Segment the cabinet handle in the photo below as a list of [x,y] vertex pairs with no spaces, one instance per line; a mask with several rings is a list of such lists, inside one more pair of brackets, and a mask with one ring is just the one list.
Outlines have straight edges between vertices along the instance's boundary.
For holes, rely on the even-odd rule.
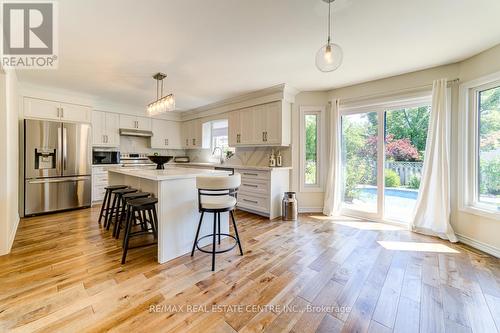
[[61,118],[64,118],[64,109],[62,108],[60,108],[61,114]]
[[252,176],[258,176],[258,174],[254,173],[243,173],[243,175]]
[[196,139],[193,138],[192,141],[193,146],[197,145],[196,144]]
[[168,139],[163,140],[165,141],[165,145],[168,146],[168,141],[169,143]]
[[241,135],[239,134],[237,134],[237,143],[240,143],[241,141]]
[[60,109],[58,106],[57,111],[57,117],[60,118]]
[[249,202],[254,204],[258,204],[258,201],[251,200],[245,199],[241,199],[244,201]]
[[105,135],[106,141],[107,144],[109,142],[108,135]]
[[256,188],[259,186],[254,184],[249,184],[243,183],[242,185],[244,186]]
[[267,143],[268,139],[267,134],[268,134],[266,130],[265,133],[265,140]]

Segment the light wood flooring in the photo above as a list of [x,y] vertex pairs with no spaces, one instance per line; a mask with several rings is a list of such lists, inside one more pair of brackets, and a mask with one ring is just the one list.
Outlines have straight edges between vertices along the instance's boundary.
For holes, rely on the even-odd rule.
[[[216,273],[210,272],[210,255],[197,252],[193,258],[187,255],[162,265],[156,262],[156,247],[131,250],[126,265],[120,265],[121,242],[115,240],[96,223],[99,207],[21,220],[11,255],[0,257],[0,332],[82,332],[86,331],[163,332],[380,332],[497,332],[500,327],[500,260],[462,245],[452,244],[387,225],[344,218],[333,221],[320,216],[302,215],[297,223],[272,221],[239,211],[237,217],[245,254],[239,257],[236,250],[217,256]],[[410,247],[405,250],[397,250],[402,246]]]

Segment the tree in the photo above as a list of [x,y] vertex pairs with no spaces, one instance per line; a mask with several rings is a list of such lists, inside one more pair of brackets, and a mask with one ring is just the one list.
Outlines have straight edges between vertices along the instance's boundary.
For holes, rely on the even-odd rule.
[[425,149],[430,112],[430,106],[421,106],[423,107],[401,109],[388,111],[386,113],[386,131],[387,135],[393,135],[395,140],[402,139],[409,139],[412,145],[416,147],[419,152],[425,151]]

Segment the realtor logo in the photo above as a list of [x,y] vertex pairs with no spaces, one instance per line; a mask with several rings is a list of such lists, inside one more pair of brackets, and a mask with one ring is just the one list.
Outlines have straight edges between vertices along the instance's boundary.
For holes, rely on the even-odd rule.
[[2,11],[2,52],[1,65],[4,67],[11,67],[25,69],[41,68],[50,69],[57,68],[57,60],[56,7],[57,3],[49,1],[37,2],[5,1],[1,5]]

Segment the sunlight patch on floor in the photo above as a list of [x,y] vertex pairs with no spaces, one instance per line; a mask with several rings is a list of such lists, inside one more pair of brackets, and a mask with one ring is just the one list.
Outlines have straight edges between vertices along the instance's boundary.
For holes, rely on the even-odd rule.
[[424,252],[454,253],[460,253],[460,252],[443,244],[439,243],[430,243],[414,242],[392,241],[377,241],[380,245],[389,250],[409,251]]
[[391,231],[392,230],[405,230],[405,229],[398,226],[381,223],[373,222],[360,222],[352,221],[354,222],[346,221],[335,221],[334,224],[338,224],[363,230],[387,230]]
[[360,219],[358,218],[342,216],[338,216],[332,217],[334,216],[316,215],[310,215],[309,217],[319,220],[339,221],[360,221]]

